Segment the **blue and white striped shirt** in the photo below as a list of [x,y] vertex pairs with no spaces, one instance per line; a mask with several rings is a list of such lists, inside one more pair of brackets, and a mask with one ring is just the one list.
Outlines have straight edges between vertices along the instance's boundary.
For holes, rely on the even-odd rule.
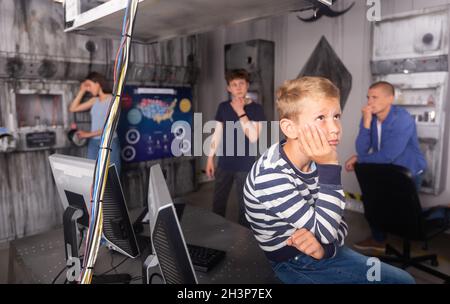
[[347,226],[343,218],[345,199],[340,180],[341,167],[337,165],[317,165],[313,162],[309,173],[301,172],[287,157],[282,147],[285,141],[270,147],[253,166],[247,178],[244,190],[244,199],[246,207],[246,217],[252,228],[259,245],[264,251],[270,260],[277,262],[285,261],[300,254],[296,247],[286,246],[286,241],[296,230],[304,228],[310,231],[324,247],[326,258],[333,256],[336,251],[336,246],[342,246],[347,233]]

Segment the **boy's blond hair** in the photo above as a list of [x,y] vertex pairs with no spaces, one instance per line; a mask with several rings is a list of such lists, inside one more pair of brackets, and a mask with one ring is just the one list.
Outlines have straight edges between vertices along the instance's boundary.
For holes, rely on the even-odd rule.
[[301,113],[301,102],[306,99],[340,99],[340,90],[328,79],[321,77],[303,77],[296,79],[286,81],[277,91],[277,98],[276,102],[280,120],[281,119],[285,118],[292,119]]

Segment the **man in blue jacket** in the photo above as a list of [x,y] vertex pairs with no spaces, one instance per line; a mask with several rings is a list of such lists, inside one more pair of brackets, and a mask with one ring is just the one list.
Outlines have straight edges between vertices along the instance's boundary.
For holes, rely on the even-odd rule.
[[[352,156],[345,165],[347,171],[353,171],[356,162],[363,163],[376,163],[393,164],[409,168],[415,179],[418,190],[421,183],[423,173],[426,168],[426,160],[419,147],[415,122],[411,115],[403,108],[398,106],[393,105],[395,98],[395,89],[391,83],[381,81],[371,85],[368,92],[368,103],[362,110],[362,118],[356,144],[357,155]],[[384,251],[385,245],[386,234],[375,227],[371,226],[372,233],[372,237],[356,244],[355,247],[362,250],[369,249],[379,251]]]

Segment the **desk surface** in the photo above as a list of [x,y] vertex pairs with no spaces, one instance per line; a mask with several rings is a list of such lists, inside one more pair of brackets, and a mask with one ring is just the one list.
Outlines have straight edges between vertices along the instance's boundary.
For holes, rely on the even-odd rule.
[[[275,277],[267,259],[255,240],[251,231],[237,224],[231,222],[209,211],[196,207],[186,206],[181,222],[182,229],[187,243],[214,248],[226,251],[226,257],[208,273],[196,272],[199,283],[225,284],[230,283],[237,284],[280,283]],[[8,283],[51,283],[58,273],[63,269],[65,262],[63,231],[62,228],[18,240],[11,241],[8,277]],[[118,253],[101,247],[95,267],[95,273],[100,274],[123,262],[116,270],[119,273],[130,273],[135,279],[132,283],[141,283],[142,267],[142,256],[135,259],[129,259]],[[64,272],[56,282],[61,284],[65,278]],[[112,275],[117,272],[111,271]]]

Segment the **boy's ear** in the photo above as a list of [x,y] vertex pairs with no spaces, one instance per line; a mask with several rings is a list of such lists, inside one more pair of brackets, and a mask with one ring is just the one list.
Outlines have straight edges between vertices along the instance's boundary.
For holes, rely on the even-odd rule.
[[291,120],[286,118],[284,118],[280,120],[280,128],[286,137],[290,139],[297,139],[298,135],[298,128],[296,124]]

